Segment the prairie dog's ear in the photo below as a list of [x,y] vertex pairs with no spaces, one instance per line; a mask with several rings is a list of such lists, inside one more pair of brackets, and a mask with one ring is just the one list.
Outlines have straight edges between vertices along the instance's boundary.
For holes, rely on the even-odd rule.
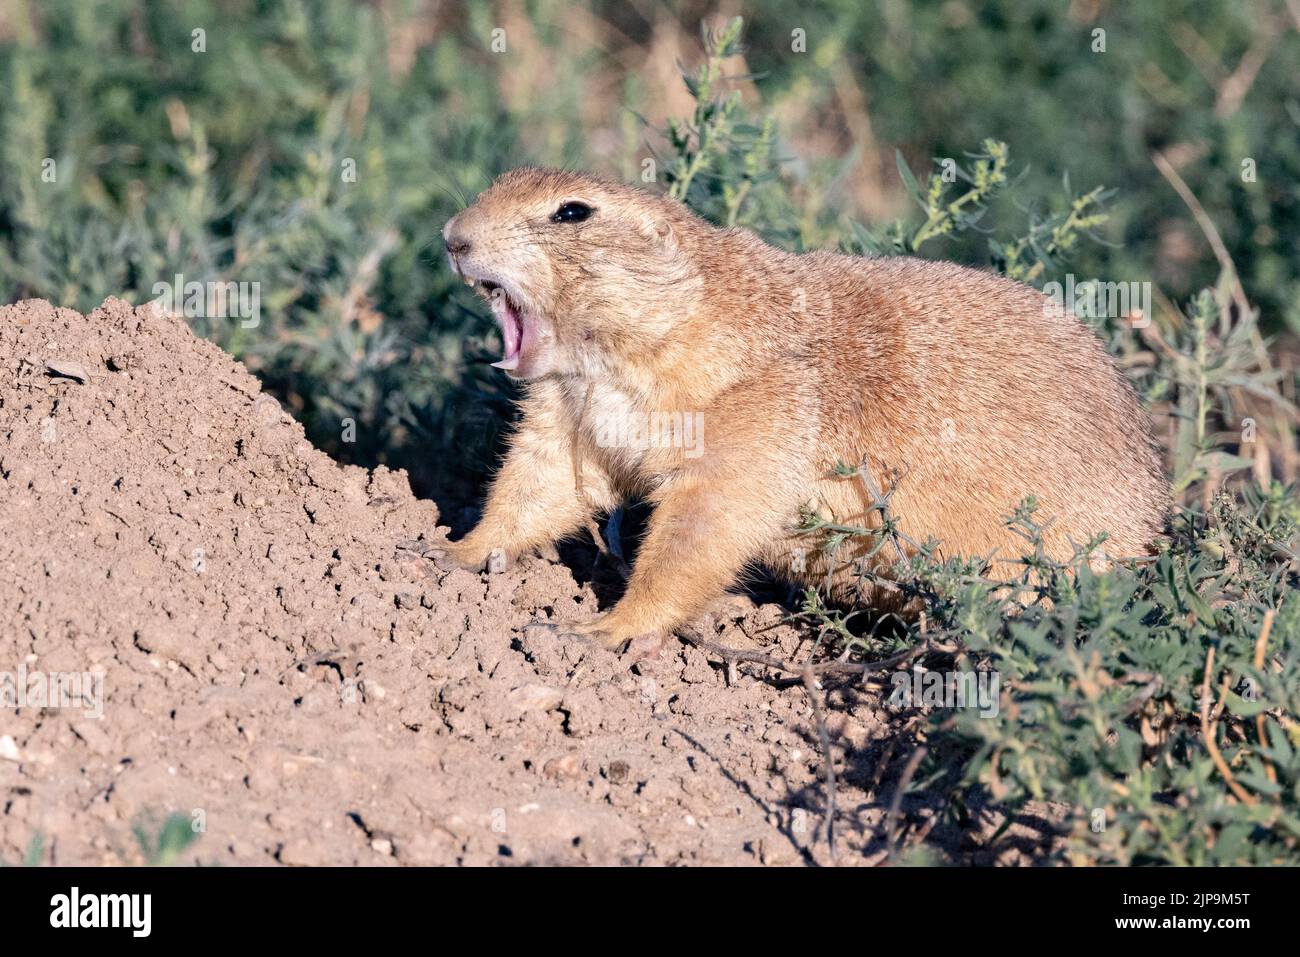
[[665,218],[647,212],[640,215],[637,222],[638,229],[651,243],[654,249],[662,253],[666,258],[670,258],[678,252],[678,246],[676,234],[670,222]]

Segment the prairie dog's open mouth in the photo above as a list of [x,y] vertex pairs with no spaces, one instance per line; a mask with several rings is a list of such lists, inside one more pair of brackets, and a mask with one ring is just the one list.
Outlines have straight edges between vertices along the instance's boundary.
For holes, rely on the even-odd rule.
[[510,372],[518,370],[525,353],[533,344],[537,336],[536,323],[527,310],[522,306],[498,283],[487,280],[479,280],[473,283],[477,290],[488,300],[501,328],[503,343],[503,358],[497,362],[491,363],[493,367]]

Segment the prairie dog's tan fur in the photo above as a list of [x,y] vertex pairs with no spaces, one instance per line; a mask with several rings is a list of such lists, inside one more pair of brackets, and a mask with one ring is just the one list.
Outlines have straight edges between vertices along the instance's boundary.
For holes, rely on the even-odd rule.
[[[453,267],[489,293],[507,338],[508,371],[526,382],[522,421],[490,493],[481,523],[451,549],[454,560],[479,567],[496,548],[512,556],[584,529],[594,514],[639,493],[656,505],[624,598],[602,618],[576,629],[614,647],[641,635],[661,636],[689,620],[734,582],[746,564],[759,560],[792,577],[821,581],[825,565],[791,560],[815,543],[791,535],[804,505],[842,522],[869,522],[862,483],[832,476],[835,463],[863,463],[877,489],[893,489],[891,512],[912,540],[939,539],[948,554],[1003,556],[1005,574],[1024,545],[1003,523],[1022,498],[1036,494],[1050,550],[1060,556],[1101,530],[1110,534],[1105,553],[1115,557],[1145,554],[1163,526],[1168,496],[1144,411],[1094,335],[1035,290],[1010,280],[950,264],[906,258],[865,259],[827,253],[793,255],[770,247],[746,230],[714,228],[671,199],[578,173],[521,168],[504,175],[443,230]],[[620,417],[643,422],[650,413],[689,415],[703,424],[702,442],[613,448],[597,427]]]

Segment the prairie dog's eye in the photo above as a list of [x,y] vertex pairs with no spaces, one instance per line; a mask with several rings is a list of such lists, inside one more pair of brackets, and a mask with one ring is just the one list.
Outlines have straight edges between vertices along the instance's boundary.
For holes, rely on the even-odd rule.
[[594,211],[590,206],[580,202],[564,202],[551,217],[553,223],[581,222],[589,218]]

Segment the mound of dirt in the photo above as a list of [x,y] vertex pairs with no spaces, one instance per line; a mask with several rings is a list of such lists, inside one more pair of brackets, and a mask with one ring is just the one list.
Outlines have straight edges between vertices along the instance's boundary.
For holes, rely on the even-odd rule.
[[[35,300],[0,309],[0,690],[0,862],[17,862],[35,845],[49,864],[132,863],[144,856],[135,834],[179,812],[200,832],[181,860],[205,864],[796,863],[825,859],[825,843],[814,841],[823,810],[822,761],[807,697],[742,670],[733,682],[695,648],[675,645],[653,661],[632,665],[609,651],[558,637],[538,622],[582,619],[596,613],[596,596],[559,562],[529,557],[499,576],[440,571],[423,553],[446,534],[433,504],[415,499],[402,472],[341,467],[308,443],[301,428],[240,364],[175,319],[111,299],[88,317]],[[839,785],[840,861],[879,859],[877,830],[892,794],[879,773],[893,736],[889,716],[859,690],[827,693]],[[725,644],[795,651],[801,636],[780,622],[781,610],[736,598],[720,610],[713,628]]]

